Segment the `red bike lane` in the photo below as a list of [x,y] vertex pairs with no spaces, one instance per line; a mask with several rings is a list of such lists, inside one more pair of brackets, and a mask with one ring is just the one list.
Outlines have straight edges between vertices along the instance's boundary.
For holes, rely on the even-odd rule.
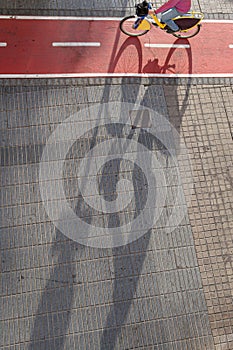
[[40,18],[20,17],[12,18],[0,16],[0,78],[23,77],[61,77],[122,76],[211,76],[233,77],[233,21],[203,21],[201,30],[197,36],[189,39],[177,39],[157,28],[154,28],[144,36],[136,38],[128,37],[119,31],[119,19],[81,18]]

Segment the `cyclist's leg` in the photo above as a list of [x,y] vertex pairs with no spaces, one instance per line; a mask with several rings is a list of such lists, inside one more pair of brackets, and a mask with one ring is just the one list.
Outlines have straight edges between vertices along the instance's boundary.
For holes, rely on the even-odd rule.
[[178,25],[171,19],[180,15],[182,14],[174,7],[162,13],[161,20],[162,22],[166,23],[169,28],[173,31],[178,31],[179,29]]

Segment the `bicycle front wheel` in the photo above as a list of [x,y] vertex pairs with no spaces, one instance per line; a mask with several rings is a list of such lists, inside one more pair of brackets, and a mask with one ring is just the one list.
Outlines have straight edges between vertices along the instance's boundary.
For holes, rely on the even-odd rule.
[[136,15],[132,15],[124,18],[120,21],[120,30],[125,34],[129,36],[136,37],[141,36],[147,33],[149,30],[138,29],[137,23],[135,22],[140,21],[141,21],[140,17],[134,16]]

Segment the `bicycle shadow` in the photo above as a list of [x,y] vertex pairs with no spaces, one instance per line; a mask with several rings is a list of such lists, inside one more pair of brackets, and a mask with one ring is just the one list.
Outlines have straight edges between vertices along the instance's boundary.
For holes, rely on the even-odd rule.
[[[58,230],[51,250],[51,254],[55,254],[57,258],[57,264],[51,269],[49,279],[41,295],[40,302],[36,314],[29,347],[30,350],[41,349],[63,349],[65,342],[71,315],[73,301],[76,290],[76,285],[77,266],[72,263],[85,254],[85,247],[75,242],[69,240],[62,244],[58,244],[63,236]],[[110,309],[106,317],[103,331],[100,337],[100,349],[114,349],[115,345],[130,312],[130,308],[134,300],[140,280],[145,259],[147,255],[151,234],[151,229],[142,237],[136,241],[125,246],[112,249],[113,269],[114,267],[113,288]],[[117,46],[117,40],[116,40],[109,67],[109,72],[114,70],[128,45],[134,45],[138,56],[137,60],[138,72],[143,70],[142,49],[139,39],[135,38],[127,38],[119,50],[115,50]],[[129,91],[130,87],[125,83],[127,82],[123,77],[121,85],[122,95],[121,102],[128,102]],[[111,86],[108,79],[105,86],[101,103],[107,102],[111,100]],[[120,216],[117,214],[109,216],[108,227],[120,227]],[[147,106],[151,100],[151,94],[153,94],[153,89],[148,89],[140,101],[142,105]],[[140,92],[141,78],[132,92],[130,89],[132,102],[136,102]],[[90,143],[91,148],[97,144],[98,134],[98,125],[92,136]],[[188,99],[189,89],[186,92],[184,103],[181,107],[179,116],[181,117],[186,108],[186,103]],[[176,89],[173,85],[170,93],[171,101],[178,100]],[[163,65],[169,66],[169,62],[175,50],[171,49]],[[109,127],[108,133],[115,137],[113,130]],[[135,129],[127,137],[131,138],[135,136]],[[81,209],[78,201],[76,205],[77,210],[80,214]],[[143,138],[143,133],[139,131],[138,139]],[[62,316],[59,323],[58,314],[58,308]],[[157,109],[156,105],[150,105],[150,108]],[[109,178],[109,182],[106,187],[111,184],[112,178]],[[69,278],[59,278],[62,276],[69,276]],[[166,94],[167,86],[164,86],[164,90]],[[154,80],[149,80],[149,84],[154,82]],[[137,312],[141,311],[135,306]],[[153,288],[158,288],[155,284]],[[104,195],[107,195],[104,189]],[[59,285],[58,289],[54,287]]]
[[62,233],[56,229],[55,239],[52,245],[50,253],[56,263],[55,262],[49,272],[49,277],[46,281],[46,283],[41,295],[36,314],[28,350],[52,349],[61,350],[64,348],[68,326],[70,322],[71,315],[74,298],[75,288],[81,283],[81,279],[77,271],[76,262],[77,259],[82,259],[85,248],[77,243],[69,239],[66,239]]
[[[125,68],[124,66],[125,71],[124,73],[128,72],[129,65],[132,65],[133,62],[134,67],[137,66],[138,68],[136,69],[138,73],[141,73],[142,69],[142,46],[140,40],[136,37],[128,37],[123,43],[114,58],[110,60],[109,68],[108,69],[108,73],[114,73],[116,69],[117,63],[118,65],[121,58],[122,60],[124,65],[125,63]],[[124,57],[122,58],[123,55],[125,50],[129,48],[131,46],[133,46],[136,50],[136,56],[133,52],[131,59],[133,60],[129,60],[128,56],[124,61]],[[114,50],[116,50],[116,46],[115,45]]]

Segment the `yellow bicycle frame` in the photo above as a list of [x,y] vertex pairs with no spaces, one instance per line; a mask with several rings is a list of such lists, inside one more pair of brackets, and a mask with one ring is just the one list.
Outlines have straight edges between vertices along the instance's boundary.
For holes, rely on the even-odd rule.
[[[192,11],[193,12],[188,12],[181,16],[179,16],[172,19],[174,20],[182,18],[192,18],[199,19],[199,20],[194,26],[184,30],[181,30],[181,32],[185,32],[195,27],[203,20],[204,16],[204,14],[200,12],[196,12]],[[150,30],[151,28],[151,23],[147,17],[145,17],[139,25],[137,29],[140,30]],[[150,15],[153,19],[155,21],[156,25],[162,29],[164,29],[166,25],[166,24],[160,22],[160,21],[156,15],[155,13]]]

